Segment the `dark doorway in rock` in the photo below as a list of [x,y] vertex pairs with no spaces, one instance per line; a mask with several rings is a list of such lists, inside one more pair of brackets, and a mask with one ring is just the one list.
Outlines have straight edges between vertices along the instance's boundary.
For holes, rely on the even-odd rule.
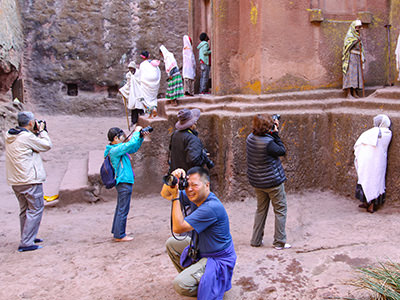
[[116,98],[118,93],[119,88],[118,85],[113,85],[115,86],[109,86],[108,89],[108,98]]
[[67,86],[67,95],[70,96],[77,96],[78,94],[78,85],[73,83],[68,83]]

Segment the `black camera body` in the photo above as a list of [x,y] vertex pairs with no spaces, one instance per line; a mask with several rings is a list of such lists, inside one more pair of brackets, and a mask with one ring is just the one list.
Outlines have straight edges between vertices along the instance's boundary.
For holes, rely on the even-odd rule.
[[[168,186],[175,187],[177,183],[178,184],[178,188],[179,190],[183,190],[187,188],[188,187],[188,183],[187,178],[182,176],[181,176],[178,181],[178,178],[171,174],[168,174],[163,177],[163,183],[167,185]],[[179,184],[178,182],[179,180]]]
[[205,163],[208,169],[212,169],[215,165],[213,161],[208,158],[209,153],[205,147],[203,150],[203,154],[205,158]]
[[276,120],[280,121],[281,116],[278,114],[274,114],[273,116],[272,114],[272,119],[275,121]]
[[141,129],[140,131],[140,135],[141,139],[143,137],[143,133],[146,132],[150,132],[150,134],[153,130],[154,129],[150,126],[148,126],[146,127]]
[[33,129],[35,131],[39,131],[39,128],[42,123],[44,123],[44,130],[47,131],[47,124],[45,120],[35,120],[34,126]]

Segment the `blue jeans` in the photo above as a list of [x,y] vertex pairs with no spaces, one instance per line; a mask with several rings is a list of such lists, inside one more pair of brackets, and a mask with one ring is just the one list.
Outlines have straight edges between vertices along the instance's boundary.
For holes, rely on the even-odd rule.
[[114,234],[114,238],[122,239],[126,236],[125,230],[126,232],[126,226],[127,218],[129,211],[132,192],[132,184],[126,183],[119,183],[116,187],[118,193],[117,202],[113,223],[111,232]]

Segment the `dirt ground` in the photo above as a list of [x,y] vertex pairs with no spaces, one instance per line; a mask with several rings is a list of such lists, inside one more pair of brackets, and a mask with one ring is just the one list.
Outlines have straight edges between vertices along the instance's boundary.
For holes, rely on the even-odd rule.
[[[170,203],[156,194],[140,198],[133,196],[127,229],[134,237],[133,243],[113,243],[110,231],[115,205],[115,199],[89,204],[75,204],[64,207],[46,207],[38,237],[44,238],[43,248],[37,251],[22,253],[17,252],[19,237],[18,205],[10,187],[5,182],[5,176],[1,176],[0,185],[1,196],[0,205],[0,267],[0,299],[118,299],[122,300],[145,299],[191,299],[176,294],[171,283],[177,272],[167,256],[164,244],[169,235]],[[279,251],[272,248],[273,224],[274,220],[272,210],[267,220],[263,247],[254,248],[249,245],[256,203],[253,197],[241,202],[224,203],[229,215],[231,230],[238,258],[230,291],[225,294],[224,300],[249,299],[333,299],[337,297],[354,297],[365,299],[363,293],[343,283],[354,276],[356,267],[366,266],[387,259],[397,260],[400,231],[399,209],[389,203],[377,213],[370,214],[358,208],[358,202],[353,199],[339,196],[329,191],[306,191],[288,194],[288,211],[287,228],[288,242],[292,244],[292,249]],[[83,155],[85,151],[104,148],[104,127],[123,126],[123,121],[110,118],[95,119],[91,118],[44,116],[48,121],[54,148],[44,156],[47,167],[64,166],[66,160],[76,155]],[[0,155],[0,174],[4,174],[4,155]],[[47,173],[51,177],[53,169],[47,169]]]

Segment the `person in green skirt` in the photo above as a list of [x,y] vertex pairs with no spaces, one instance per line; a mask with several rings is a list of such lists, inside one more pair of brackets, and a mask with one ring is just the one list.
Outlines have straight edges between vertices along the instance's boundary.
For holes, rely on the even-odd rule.
[[160,53],[162,54],[164,61],[166,72],[168,75],[167,83],[168,81],[168,86],[166,94],[166,98],[170,100],[177,105],[177,99],[183,97],[184,97],[184,93],[183,82],[176,60],[172,52],[168,51],[164,45],[160,45]]

